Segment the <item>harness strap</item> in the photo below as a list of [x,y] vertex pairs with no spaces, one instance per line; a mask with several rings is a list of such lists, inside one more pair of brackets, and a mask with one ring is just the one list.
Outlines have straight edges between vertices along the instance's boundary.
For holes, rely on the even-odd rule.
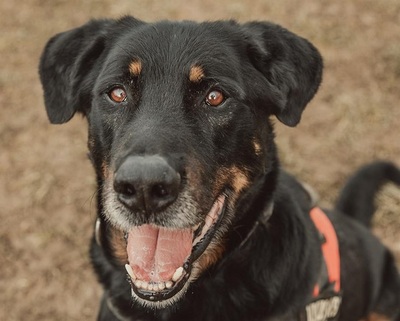
[[[330,220],[324,212],[318,207],[313,207],[310,212],[310,216],[314,223],[316,227],[323,237],[324,241],[321,246],[324,259],[327,271],[328,277],[328,282],[333,285],[333,289],[335,292],[339,292],[341,288],[340,283],[340,261],[339,246],[337,236],[334,228]],[[313,296],[315,297],[319,295],[321,290],[319,284],[316,284],[314,289]]]
[[267,223],[273,212],[274,208],[274,202],[270,201],[266,207],[266,208],[255,223],[247,235],[242,241],[239,246],[239,248],[243,247],[261,224],[265,227],[267,227]]

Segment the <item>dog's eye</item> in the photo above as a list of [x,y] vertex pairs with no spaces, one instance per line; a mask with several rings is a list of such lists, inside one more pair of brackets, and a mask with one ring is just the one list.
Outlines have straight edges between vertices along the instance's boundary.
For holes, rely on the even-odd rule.
[[223,103],[225,99],[225,98],[222,92],[216,89],[212,89],[207,95],[206,100],[206,104],[210,106],[216,107]]
[[121,103],[125,101],[127,98],[127,94],[125,90],[121,87],[114,87],[108,94],[109,98],[113,101],[117,103]]

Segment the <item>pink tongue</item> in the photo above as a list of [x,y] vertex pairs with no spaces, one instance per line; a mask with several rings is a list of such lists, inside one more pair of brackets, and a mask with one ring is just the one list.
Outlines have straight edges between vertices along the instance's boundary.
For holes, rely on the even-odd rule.
[[140,280],[158,282],[162,281],[165,282],[171,279],[176,269],[184,264],[185,261],[190,254],[192,249],[193,233],[191,229],[177,230],[156,227],[151,225],[144,225],[132,228],[129,233],[128,238],[127,250],[129,263],[136,277]]

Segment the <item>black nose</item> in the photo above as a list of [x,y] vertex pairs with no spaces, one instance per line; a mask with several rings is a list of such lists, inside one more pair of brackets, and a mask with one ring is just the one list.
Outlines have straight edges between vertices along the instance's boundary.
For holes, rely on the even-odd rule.
[[114,190],[117,192],[120,202],[130,209],[136,211],[144,211],[148,213],[152,213],[160,211],[164,209],[169,205],[174,202],[178,195],[181,181],[180,174],[170,166],[164,158],[157,156],[129,156],[120,166],[116,172],[114,182]]

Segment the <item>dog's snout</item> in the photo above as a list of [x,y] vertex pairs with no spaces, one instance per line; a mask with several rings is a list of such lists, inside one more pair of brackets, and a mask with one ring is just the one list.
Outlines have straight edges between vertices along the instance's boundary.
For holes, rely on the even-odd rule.
[[153,213],[161,211],[174,202],[178,195],[181,182],[180,174],[173,168],[168,163],[165,159],[159,156],[129,156],[120,166],[116,172],[114,183],[114,189],[118,195],[119,201],[131,210],[149,213]]

